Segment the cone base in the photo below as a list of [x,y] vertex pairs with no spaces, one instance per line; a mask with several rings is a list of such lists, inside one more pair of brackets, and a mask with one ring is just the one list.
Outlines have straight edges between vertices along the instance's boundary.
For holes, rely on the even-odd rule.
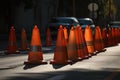
[[84,59],[89,59],[89,56],[85,56]]
[[47,64],[47,62],[41,61],[37,62],[33,62],[25,61],[24,64],[27,65],[38,65],[43,64]]
[[79,56],[78,61],[81,61],[85,58],[80,58]]
[[94,56],[98,53],[94,52],[92,53],[90,53],[90,57]]
[[78,58],[75,60],[70,60],[74,63],[75,63],[81,60],[83,60]]
[[114,45],[106,45],[106,47],[112,47]]
[[63,63],[63,65],[67,64],[71,64],[73,63],[69,60],[65,62],[56,62],[55,60],[51,60],[50,63],[51,64],[58,64],[62,65]]
[[6,51],[5,54],[19,54],[20,52],[21,51],[11,52]]
[[106,50],[107,49],[103,49],[99,51],[96,51],[96,53],[105,52]]
[[95,54],[93,53],[89,53],[88,56],[88,58],[90,58]]

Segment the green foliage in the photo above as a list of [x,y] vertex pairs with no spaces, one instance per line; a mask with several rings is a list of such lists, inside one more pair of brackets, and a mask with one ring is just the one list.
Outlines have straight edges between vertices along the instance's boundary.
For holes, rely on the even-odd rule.
[[106,16],[108,16],[111,15],[109,16],[114,15],[117,13],[117,9],[114,3],[113,4],[113,0],[98,0],[98,5],[99,3],[101,15],[105,17]]

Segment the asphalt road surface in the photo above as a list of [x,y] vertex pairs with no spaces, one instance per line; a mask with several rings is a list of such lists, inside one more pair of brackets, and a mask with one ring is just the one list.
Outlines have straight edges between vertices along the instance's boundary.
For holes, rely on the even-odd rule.
[[19,54],[4,55],[4,51],[0,51],[0,54],[2,54],[0,57],[0,80],[120,80],[120,45],[106,48],[107,50],[96,55],[91,57],[92,58],[81,60],[83,61],[79,61],[73,64],[63,65],[55,65],[49,64],[49,63],[49,61],[53,59],[53,55],[54,55],[53,51],[55,47],[56,46],[50,47],[43,47],[43,55],[44,61],[46,61],[48,62],[48,64],[40,65],[26,65],[22,64],[28,59],[28,54],[27,56],[28,51],[21,51],[21,53]]

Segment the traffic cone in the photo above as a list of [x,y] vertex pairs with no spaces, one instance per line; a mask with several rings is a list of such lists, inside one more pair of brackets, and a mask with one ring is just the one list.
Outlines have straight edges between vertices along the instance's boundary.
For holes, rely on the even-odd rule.
[[114,32],[115,30],[115,35],[114,39],[115,41],[115,45],[118,45],[118,40],[117,42],[118,34],[118,28],[115,28]]
[[120,43],[120,28],[118,28],[118,43]]
[[101,52],[107,51],[106,50],[105,48],[104,50],[104,46],[102,38],[101,31],[99,26],[96,26],[95,30],[95,34],[94,38],[95,36],[94,41],[94,45],[96,52],[96,53]]
[[27,37],[26,32],[24,28],[22,28],[21,37],[21,39],[20,50],[25,51],[23,50],[28,50],[29,48],[28,49]]
[[84,35],[84,30],[83,32],[82,27],[79,28],[80,32],[79,30],[80,34],[79,32],[81,39],[80,37],[81,41],[81,47],[83,47],[84,58],[86,59],[89,58],[89,55],[86,43]]
[[75,62],[78,61],[78,56],[77,49],[76,36],[74,27],[71,27],[70,31],[68,44],[67,47],[68,55],[68,59],[69,59],[74,62],[75,60]]
[[51,35],[50,30],[51,29],[47,28],[46,39],[46,46],[50,46],[54,44],[52,44],[52,39]]
[[102,31],[102,35],[104,46],[105,47],[107,47],[107,32],[106,28],[103,28]]
[[115,31],[116,37],[116,42],[118,46],[119,40],[119,28],[114,29],[117,31]]
[[76,37],[77,49],[78,55],[78,59],[81,60],[85,58],[84,51],[84,43],[83,45],[82,41],[81,37],[82,39],[81,34],[79,28],[81,27],[77,26],[76,27]]
[[116,45],[115,40],[115,28],[110,29],[112,30],[112,34],[111,32],[112,36],[111,39],[112,37],[112,46],[115,46]]
[[66,43],[67,45],[68,41],[68,32],[66,27],[64,27],[63,32],[64,30],[64,35]]
[[50,61],[50,64],[70,64],[71,62],[72,61],[68,60],[68,57],[66,44],[63,30],[62,25],[59,26],[61,27],[59,27],[57,36],[56,47],[54,53],[54,59]]
[[13,25],[10,29],[9,38],[7,50],[5,53],[6,54],[15,54],[20,53],[17,47],[16,38],[14,26]]
[[43,59],[43,54],[41,44],[41,42],[39,30],[37,26],[38,25],[35,25],[33,31],[32,30],[32,35],[30,47],[31,47],[28,55],[28,61],[26,62],[23,63],[25,64],[47,64],[47,62],[44,62]]
[[91,26],[86,26],[85,31],[85,39],[88,51],[90,57],[91,56],[95,53],[93,52],[95,52],[93,39],[92,31],[90,27]]
[[112,32],[111,28],[108,28],[107,39],[107,47],[113,46],[112,45]]
[[120,41],[120,28],[118,28],[118,36],[117,41],[118,39],[118,45]]

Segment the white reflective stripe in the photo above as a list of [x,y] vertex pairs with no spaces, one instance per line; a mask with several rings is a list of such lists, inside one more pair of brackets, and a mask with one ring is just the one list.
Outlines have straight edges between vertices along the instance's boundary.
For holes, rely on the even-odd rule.
[[42,50],[41,47],[42,46],[31,46],[31,51],[33,52],[37,52]]
[[89,46],[93,46],[93,44],[94,46],[93,41],[86,41],[86,45]]

